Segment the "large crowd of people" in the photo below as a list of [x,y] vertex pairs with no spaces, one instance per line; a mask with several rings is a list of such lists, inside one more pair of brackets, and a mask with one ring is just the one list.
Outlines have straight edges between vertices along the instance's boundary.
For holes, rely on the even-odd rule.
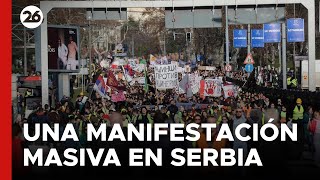
[[[124,129],[130,123],[135,125],[151,123],[181,123],[185,125],[192,123],[215,123],[219,126],[225,122],[233,129],[241,123],[258,123],[260,127],[267,123],[269,119],[274,118],[272,122],[278,126],[282,123],[293,124],[298,123],[298,141],[281,143],[277,141],[273,143],[267,142],[244,142],[238,141],[230,142],[224,141],[218,142],[214,141],[208,142],[203,138],[194,143],[180,143],[172,145],[174,147],[181,146],[186,147],[211,148],[220,149],[226,147],[237,149],[242,148],[247,150],[251,148],[257,148],[266,167],[273,171],[281,171],[281,166],[285,166],[289,159],[301,160],[305,144],[319,167],[320,160],[320,108],[313,104],[305,104],[303,98],[295,97],[294,101],[287,101],[285,97],[273,96],[260,91],[253,92],[244,87],[239,87],[236,95],[232,97],[201,97],[199,93],[195,93],[189,96],[185,93],[179,93],[176,89],[156,90],[152,67],[148,66],[147,76],[144,72],[136,73],[135,77],[148,77],[146,81],[148,88],[137,83],[130,85],[124,80],[119,80],[119,84],[126,86],[125,93],[126,101],[114,102],[110,99],[102,97],[98,92],[93,92],[90,97],[86,97],[83,93],[79,94],[74,102],[69,98],[63,99],[56,103],[54,108],[48,105],[38,108],[26,118],[14,124],[13,138],[14,142],[13,149],[16,167],[22,168],[19,164],[22,160],[21,131],[23,123],[29,123],[29,132],[34,131],[34,123],[59,123],[62,128],[68,123],[73,124],[80,138],[80,142],[65,142],[59,143],[38,141],[33,143],[25,142],[25,146],[30,148],[39,147],[45,148],[54,147],[60,150],[69,147],[77,148],[84,147],[98,147],[103,145],[96,142],[87,142],[85,124],[90,123],[97,127],[102,123],[106,123],[110,128],[115,123],[120,123]],[[223,77],[223,83],[227,83],[226,74],[223,67],[216,67],[215,70],[200,70],[193,68],[190,72],[199,74],[203,79]],[[258,85],[277,86],[276,82],[272,77],[277,76],[275,71],[271,70],[273,75],[264,77],[260,74],[256,74]],[[242,71],[231,72],[231,78],[245,82],[250,80],[248,73]],[[239,172],[235,170],[230,171],[222,168],[204,169],[203,174],[213,171],[220,174]],[[258,173],[254,170],[239,170],[241,175]],[[171,146],[172,143],[165,140],[159,146]],[[109,95],[118,89],[112,89]],[[106,69],[101,68],[102,75]],[[202,136],[206,133],[200,130]],[[251,135],[250,129],[246,134]],[[179,80],[183,79],[180,73]],[[267,170],[261,173],[268,174]],[[217,132],[213,133],[214,137],[218,131],[217,127]],[[192,106],[185,106],[187,103]]]

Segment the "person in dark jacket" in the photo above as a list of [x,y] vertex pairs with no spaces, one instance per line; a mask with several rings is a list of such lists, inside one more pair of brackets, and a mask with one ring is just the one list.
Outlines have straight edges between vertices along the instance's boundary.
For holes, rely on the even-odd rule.
[[175,114],[178,112],[178,107],[176,105],[174,100],[171,100],[170,104],[171,102],[171,104],[168,108],[169,113],[170,111],[170,118],[173,119],[174,119]]

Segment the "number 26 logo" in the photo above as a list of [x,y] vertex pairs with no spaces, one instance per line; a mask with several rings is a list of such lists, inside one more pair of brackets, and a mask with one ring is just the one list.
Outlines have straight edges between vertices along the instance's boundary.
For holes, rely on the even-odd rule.
[[25,24],[27,22],[39,22],[41,18],[40,14],[39,16],[39,11],[37,11],[34,13],[33,14],[29,11],[24,11],[23,14],[27,14],[29,16],[24,20]]
[[34,6],[27,6],[21,11],[20,16],[20,20],[23,25],[28,28],[32,29],[36,28],[41,25],[41,24],[43,20],[43,14],[41,10],[38,7]]

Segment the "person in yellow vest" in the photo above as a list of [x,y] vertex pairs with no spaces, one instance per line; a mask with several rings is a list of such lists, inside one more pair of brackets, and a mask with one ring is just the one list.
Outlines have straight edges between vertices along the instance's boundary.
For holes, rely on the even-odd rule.
[[133,109],[131,118],[131,122],[135,125],[136,125],[139,114],[138,115],[138,110],[137,109]]
[[298,80],[295,78],[294,77],[291,81],[291,87],[293,88],[297,88],[298,84]]
[[214,110],[212,109],[210,105],[208,105],[207,108],[207,114],[211,116],[214,114]]
[[132,123],[131,118],[127,113],[127,110],[125,109],[121,109],[121,113],[124,119],[123,123],[123,127],[128,127],[128,124],[131,123]]
[[290,75],[287,79],[287,88],[290,89],[291,89],[291,79]]
[[146,108],[144,107],[141,108],[141,113],[138,117],[137,120],[137,124],[141,124],[139,123],[145,124],[145,125],[149,123],[152,124],[153,124],[153,120],[151,116],[148,112]]
[[25,97],[29,97],[34,95],[31,94],[33,94],[31,89],[27,89],[27,91],[25,93]]
[[300,123],[301,123],[301,122],[303,119],[304,109],[302,105],[302,101],[301,98],[297,98],[296,103],[296,105],[294,109],[293,110],[293,122]]
[[286,110],[285,106],[282,106],[282,108],[280,114],[280,123],[286,123]]
[[297,141],[294,148],[295,148],[295,154],[297,159],[301,158],[303,152],[304,146],[304,132],[303,125],[304,109],[302,105],[302,101],[301,98],[297,98],[296,103],[296,105],[293,110],[292,123],[296,123],[297,125]]
[[266,112],[262,111],[262,116],[261,123],[262,127],[265,123],[265,113]]

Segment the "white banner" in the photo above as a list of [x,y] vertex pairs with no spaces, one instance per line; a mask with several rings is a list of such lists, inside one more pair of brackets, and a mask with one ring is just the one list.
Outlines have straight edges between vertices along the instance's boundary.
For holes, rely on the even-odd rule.
[[199,66],[198,69],[201,70],[214,71],[216,70],[216,67],[212,66]]
[[176,88],[176,87],[178,84],[178,77],[177,66],[173,64],[168,64],[170,65],[156,65],[154,68],[154,72],[156,84],[156,88],[159,89],[171,89]]
[[200,76],[197,75],[199,74],[194,73],[193,74],[189,74],[189,79],[191,87],[192,93],[194,94],[198,93],[198,92],[200,88],[200,80],[203,78]]
[[187,97],[192,97],[193,93],[192,92],[191,86],[189,78],[189,74],[185,74],[179,84],[179,94],[184,93],[188,94],[187,95]]
[[135,71],[139,72],[143,72],[145,67],[145,64],[136,64],[136,66],[132,69]]
[[134,85],[137,81],[139,85],[144,85],[145,83],[145,77],[136,77],[138,78],[133,78],[131,82],[130,83],[131,86]]
[[235,97],[236,93],[236,91],[234,85],[225,85],[223,86],[224,96],[226,98],[231,97]]
[[221,94],[222,88],[222,82],[218,79],[205,79],[205,88],[204,86],[205,91],[204,92],[204,96],[208,96],[219,97],[223,94]]

